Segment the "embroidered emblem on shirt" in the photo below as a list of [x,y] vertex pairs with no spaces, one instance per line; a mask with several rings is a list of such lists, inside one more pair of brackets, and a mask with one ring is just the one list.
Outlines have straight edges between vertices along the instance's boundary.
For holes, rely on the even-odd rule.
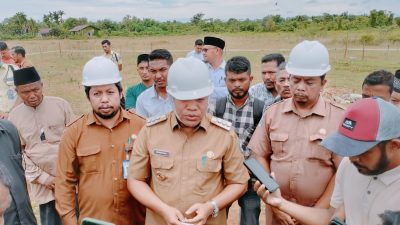
[[209,159],[214,159],[215,155],[213,151],[208,151],[206,154]]

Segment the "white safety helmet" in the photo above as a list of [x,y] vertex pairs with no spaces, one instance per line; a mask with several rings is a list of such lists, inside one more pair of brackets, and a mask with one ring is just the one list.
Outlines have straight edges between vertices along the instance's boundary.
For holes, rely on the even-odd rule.
[[192,100],[202,98],[210,95],[213,91],[213,85],[209,77],[209,73],[207,68],[205,64],[201,61],[197,59],[193,58],[180,58],[171,65],[169,70],[168,77],[168,81],[167,92],[173,97],[178,100]]
[[120,82],[122,79],[117,67],[111,60],[102,56],[98,56],[93,58],[86,63],[83,69],[83,74],[82,85],[87,86],[94,86],[112,84]]
[[296,45],[290,52],[288,61],[286,67],[287,72],[292,75],[304,76],[313,77],[321,76],[327,73],[331,68],[329,61],[329,54],[327,48],[322,44],[318,41],[308,41],[306,40]]

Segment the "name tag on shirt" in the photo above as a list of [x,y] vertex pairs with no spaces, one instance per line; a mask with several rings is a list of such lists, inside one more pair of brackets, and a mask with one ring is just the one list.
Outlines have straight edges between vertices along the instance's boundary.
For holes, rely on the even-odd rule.
[[171,154],[167,151],[156,149],[153,150],[154,155],[159,156],[165,157],[169,157],[169,154]]

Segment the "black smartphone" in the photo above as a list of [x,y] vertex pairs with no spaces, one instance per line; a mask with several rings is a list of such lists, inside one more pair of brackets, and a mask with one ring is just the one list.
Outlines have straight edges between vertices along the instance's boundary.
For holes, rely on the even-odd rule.
[[257,180],[264,184],[267,190],[272,193],[276,191],[279,187],[277,183],[270,175],[255,158],[250,157],[244,161],[244,164],[247,168],[254,176]]
[[99,220],[91,218],[85,218],[81,221],[81,225],[115,225],[115,224]]

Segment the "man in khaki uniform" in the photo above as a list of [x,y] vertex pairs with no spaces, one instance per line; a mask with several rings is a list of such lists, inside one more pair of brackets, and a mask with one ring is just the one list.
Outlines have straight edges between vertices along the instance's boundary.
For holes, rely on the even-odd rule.
[[[127,169],[132,146],[130,142],[131,135],[136,136],[144,124],[144,119],[127,112],[120,107],[120,102],[123,93],[120,73],[111,61],[102,57],[96,57],[87,62],[83,70],[83,83],[86,95],[92,107],[92,112],[82,116],[73,122],[69,124],[63,136],[60,146],[56,183],[56,207],[61,216],[63,225],[78,225],[84,217],[89,217],[106,221],[119,225],[144,225],[145,208],[132,197],[127,188]],[[76,191],[79,208],[79,218],[76,214]]]
[[18,129],[20,136],[23,153],[25,172],[26,177],[31,186],[31,194],[35,202],[39,204],[41,221],[41,225],[56,225],[61,224],[60,219],[55,209],[54,194],[54,180],[56,172],[56,165],[60,140],[66,126],[70,122],[73,117],[73,113],[69,103],[63,99],[57,97],[43,96],[43,85],[37,72],[34,67],[14,71],[14,83],[18,94],[24,103],[20,104],[11,111],[9,115],[9,119]]
[[[329,201],[334,183],[335,173],[341,160],[339,156],[322,148],[319,144],[327,135],[335,130],[343,113],[343,109],[324,100],[320,94],[326,84],[325,75],[330,70],[328,50],[322,44],[316,41],[304,41],[295,46],[289,56],[289,60],[286,68],[290,76],[290,86],[293,97],[282,101],[268,108],[264,115],[264,119],[257,128],[249,144],[249,148],[253,151],[259,161],[264,164],[266,169],[275,173],[284,198],[302,205],[325,208],[329,207]],[[291,217],[276,208],[272,208],[273,217],[272,224],[295,224]],[[267,209],[267,219],[270,220],[271,214]]]
[[148,208],[146,218],[146,225],[181,224],[197,224],[220,225],[226,224],[226,212],[225,207],[237,199],[245,192],[249,176],[243,164],[243,157],[239,151],[238,139],[229,122],[207,115],[208,96],[214,91],[212,85],[208,78],[207,68],[201,61],[192,58],[178,59],[171,67],[169,72],[167,92],[174,98],[175,112],[170,113],[154,119],[148,120],[147,125],[140,133],[134,145],[129,172],[129,189],[134,196]]

